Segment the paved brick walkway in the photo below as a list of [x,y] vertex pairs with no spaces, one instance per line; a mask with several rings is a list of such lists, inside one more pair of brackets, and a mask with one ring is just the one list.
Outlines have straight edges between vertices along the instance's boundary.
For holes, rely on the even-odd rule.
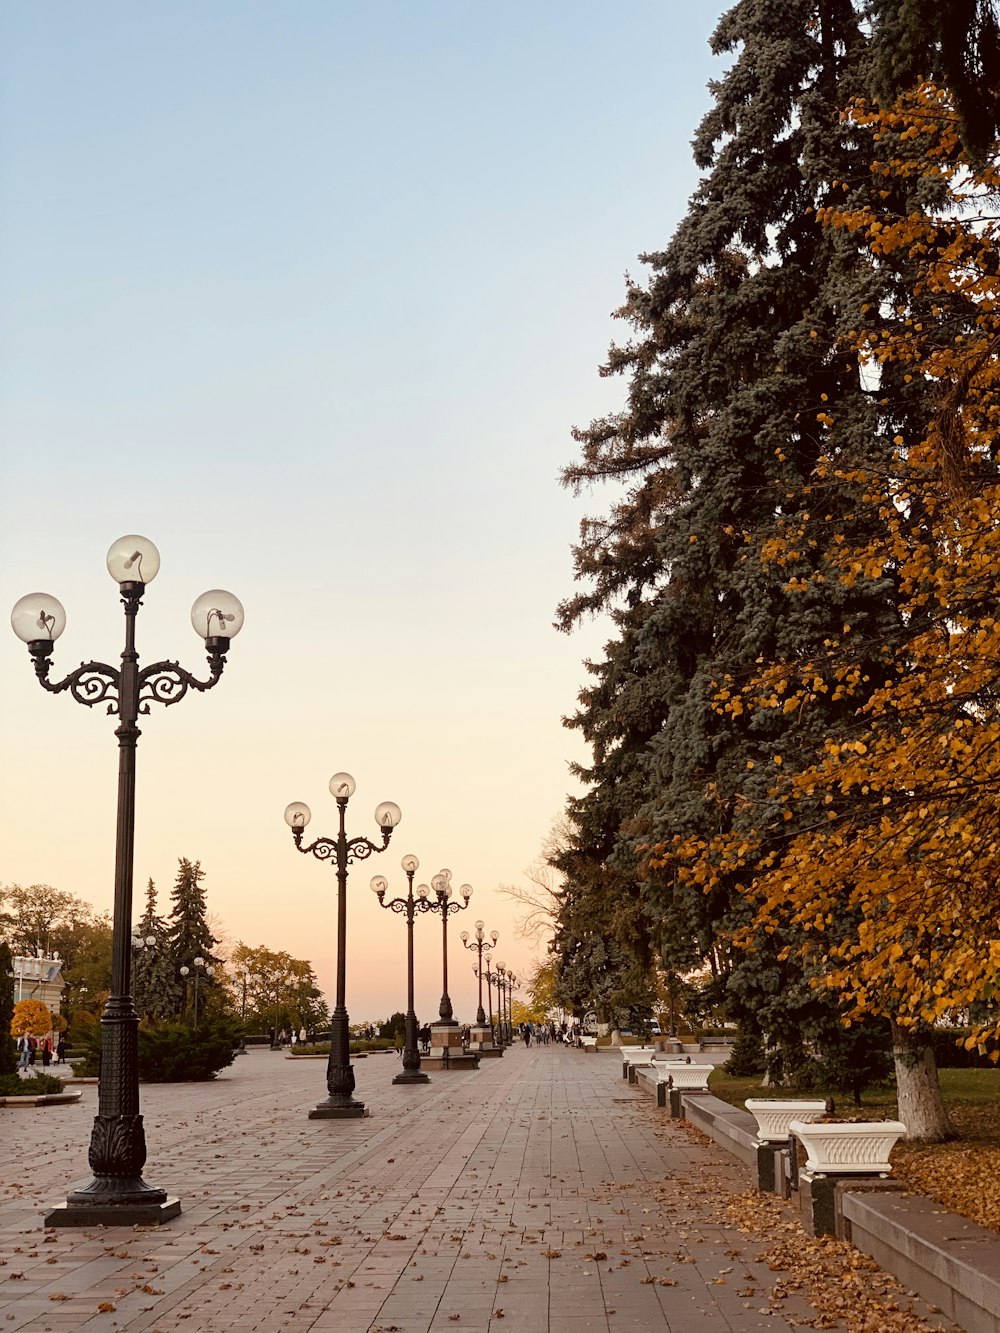
[[307,1110],[325,1095],[323,1064],[259,1050],[239,1059],[215,1083],[143,1087],[149,1156],[146,1180],[181,1196],[184,1213],[164,1228],[44,1230],[42,1211],[65,1197],[67,1186],[87,1178],[85,1152],[97,1091],[88,1085],[80,1106],[0,1112],[0,1331],[69,1329],[225,1333],[286,1329],[424,1333],[452,1328],[530,1333],[638,1329],[693,1333],[798,1327],[846,1328],[818,1315],[801,1292],[779,1293],[757,1240],[724,1221],[718,1199],[746,1189],[745,1173],[719,1150],[680,1128],[621,1080],[617,1058],[556,1047],[511,1050],[476,1073],[438,1074],[428,1086],[396,1087],[390,1081],[399,1064],[391,1053],[357,1061],[358,1091],[372,1112],[361,1121],[308,1121]]

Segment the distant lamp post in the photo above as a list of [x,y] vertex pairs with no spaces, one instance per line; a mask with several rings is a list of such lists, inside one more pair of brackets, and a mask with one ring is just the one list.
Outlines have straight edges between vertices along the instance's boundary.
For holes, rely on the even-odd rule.
[[512,1011],[513,997],[515,992],[521,990],[521,983],[518,979],[512,972],[508,971],[507,981],[508,997],[508,1031],[510,1036],[510,1040],[513,1041],[514,1024],[513,1025]]
[[279,1036],[278,1022],[282,992],[288,980],[287,975],[279,975],[274,977],[274,1021],[272,1026],[270,1048],[272,1050],[281,1050],[282,1048]]
[[330,779],[329,788],[337,803],[339,818],[339,830],[336,838],[321,837],[308,846],[303,846],[303,832],[311,817],[310,807],[300,802],[291,803],[286,809],[284,816],[299,851],[336,865],[338,887],[336,1002],[331,1021],[331,1042],[327,1073],[328,1098],[309,1112],[310,1118],[356,1118],[367,1114],[364,1103],[354,1097],[355,1075],[350,1060],[348,1015],[346,1005],[346,919],[348,866],[353,861],[365,859],[388,846],[393,830],[402,817],[399,806],[392,802],[383,802],[375,808],[375,819],[382,832],[382,845],[378,846],[365,837],[348,838],[345,829],[347,803],[356,789],[355,780],[349,773],[339,772]]
[[[134,932],[131,941],[132,951],[136,958],[155,947],[157,943],[156,937],[150,934],[143,937]],[[134,1001],[149,997],[141,994],[134,983],[132,988]],[[137,1013],[141,1005],[136,1003]],[[148,1009],[145,1014],[148,1018]]]
[[499,979],[495,972],[491,970],[490,960],[487,960],[483,974],[487,983],[487,989],[489,1016],[489,1025],[494,1043],[500,1050],[504,1045],[503,1036],[500,1029],[499,1012],[497,1014],[497,1021],[494,1026],[493,996],[494,983],[496,985],[498,1010],[499,1011]]
[[432,878],[431,885],[435,895],[435,900],[428,899],[428,910],[439,912],[442,918],[442,953],[443,985],[442,996],[439,1007],[440,1026],[457,1026],[453,1013],[453,1008],[448,988],[448,970],[447,927],[449,915],[467,908],[473,892],[472,887],[466,884],[461,887],[462,902],[452,901],[451,870],[442,870]]
[[503,1003],[503,1013],[501,1019],[501,1027],[505,1034],[505,1040],[508,1045],[512,1044],[513,1038],[513,1027],[511,1019],[511,1003],[513,991],[521,987],[512,971],[506,968],[502,961],[497,964],[496,970],[499,982],[499,987]]
[[463,902],[453,901],[452,875],[450,870],[441,870],[432,878],[430,891],[424,884],[418,890],[422,910],[440,914],[442,918],[442,963],[443,987],[439,1010],[439,1021],[432,1025],[432,1053],[422,1062],[433,1071],[449,1069],[475,1069],[479,1067],[479,1054],[465,1049],[454,1013],[448,985],[448,955],[447,928],[449,916],[468,907],[473,890],[467,883],[459,889]]
[[94,1176],[45,1217],[46,1226],[146,1225],[164,1222],[180,1213],[180,1202],[142,1180],[146,1148],[138,1091],[138,1017],[131,996],[131,931],[135,808],[135,752],[140,733],[136,719],[154,704],[174,705],[191,690],[206,691],[214,687],[222,675],[230,642],[243,626],[243,607],[232,594],[217,589],[199,597],[192,608],[192,624],[205,641],[210,669],[208,680],[199,680],[173,661],[160,661],[140,669],[135,643],[135,623],[145,590],[159,570],[160,556],[154,544],[142,536],[130,535],[117,540],[108,551],[107,568],[119,587],[125,615],[125,639],[120,668],[94,661],[83,663],[58,683],[48,680],[54,644],[65,628],[66,613],[56,598],[38,592],[21,598],[12,609],[11,622],[15,633],[27,644],[40,685],[51,694],[67,691],[84,706],[105,705],[118,719],[119,765],[111,989],[101,1020],[102,1044],[98,1102],[88,1156]]
[[[193,960],[194,967],[193,1026],[194,1031],[198,1031],[199,1013],[199,978],[203,973],[208,979],[214,976],[214,967],[206,964],[205,959],[201,956],[196,956]],[[179,970],[181,976],[185,979],[192,973],[186,965],[182,965]]]
[[478,919],[475,923],[475,934],[471,939],[468,931],[461,932],[461,939],[465,948],[476,951],[478,965],[475,970],[479,979],[478,998],[478,1005],[476,1019],[477,1026],[486,1026],[486,1017],[482,1001],[482,963],[484,955],[488,957],[499,938],[499,933],[495,931],[491,932],[490,941],[486,941],[484,933],[484,922]]
[[374,876],[370,882],[381,906],[405,916],[407,929],[407,1008],[405,1022],[405,1045],[402,1055],[402,1070],[393,1079],[393,1084],[407,1084],[426,1083],[430,1081],[427,1074],[421,1071],[416,1018],[414,1007],[414,959],[413,936],[414,916],[419,900],[414,900],[413,881],[419,862],[416,856],[409,854],[402,858],[401,865],[407,877],[407,893],[405,897],[397,897],[385,902],[385,894],[388,889],[388,881],[382,876]]
[[245,1037],[247,996],[249,979],[251,974],[248,968],[244,967],[238,973],[242,984],[241,1007],[241,1039],[237,1054],[247,1054]]
[[499,938],[498,932],[494,930],[487,941],[482,920],[476,920],[475,925],[475,933],[471,938],[469,932],[463,930],[461,937],[464,947],[475,952],[477,956],[477,964],[474,970],[478,979],[478,1005],[475,1024],[471,1028],[468,1048],[483,1057],[495,1058],[502,1055],[502,1049],[493,1042],[492,1023],[488,1024],[483,1005],[482,985],[484,972],[483,963],[484,957],[488,959]]

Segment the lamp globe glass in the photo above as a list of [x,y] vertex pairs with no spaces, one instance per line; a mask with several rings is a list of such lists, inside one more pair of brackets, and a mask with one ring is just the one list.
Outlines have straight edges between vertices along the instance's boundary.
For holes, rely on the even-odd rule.
[[134,533],[120,538],[109,547],[106,559],[107,569],[113,579],[120,584],[129,582],[148,584],[155,578],[160,566],[160,555],[155,545],[147,538]]
[[55,641],[64,631],[66,624],[66,613],[61,603],[53,596],[42,593],[33,593],[20,598],[11,610],[11,626],[18,638],[27,643],[42,641]]

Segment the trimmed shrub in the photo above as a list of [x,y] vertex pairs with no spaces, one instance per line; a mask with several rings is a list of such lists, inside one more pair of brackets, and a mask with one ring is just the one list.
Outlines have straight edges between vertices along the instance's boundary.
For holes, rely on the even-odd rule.
[[62,1079],[43,1073],[23,1078],[18,1073],[0,1075],[0,1096],[32,1096],[56,1094],[63,1091],[64,1083]]
[[[393,1042],[386,1039],[375,1038],[351,1040],[349,1044],[349,1054],[354,1055],[375,1051],[394,1050]],[[315,1042],[313,1043],[298,1043],[285,1048],[287,1054],[303,1056],[325,1054],[329,1054],[330,1048],[330,1042]]]
[[[236,1021],[223,1015],[202,1022],[197,1031],[181,1023],[140,1023],[138,1035],[139,1078],[146,1082],[208,1081],[214,1078],[219,1070],[231,1065],[240,1036],[240,1024]],[[100,1067],[101,1033],[98,1024],[86,1039],[86,1058],[75,1072],[84,1076],[98,1076]]]
[[741,1028],[733,1044],[730,1055],[723,1066],[724,1072],[737,1077],[746,1077],[764,1074],[766,1063],[762,1040],[760,1035]]

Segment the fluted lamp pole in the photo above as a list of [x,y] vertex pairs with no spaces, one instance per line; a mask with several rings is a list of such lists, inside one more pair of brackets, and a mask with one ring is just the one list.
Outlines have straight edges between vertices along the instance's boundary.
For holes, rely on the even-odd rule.
[[381,875],[373,877],[370,885],[381,906],[405,916],[407,929],[407,1008],[405,1020],[405,1045],[402,1054],[402,1070],[393,1079],[393,1083],[405,1085],[431,1082],[428,1075],[422,1071],[417,1034],[417,1024],[414,1006],[414,954],[413,935],[414,917],[418,901],[414,897],[413,880],[420,863],[415,855],[408,854],[402,858],[401,865],[407,877],[407,893],[405,897],[399,897],[386,901],[385,894],[388,889],[388,881]]
[[336,1002],[331,1022],[331,1044],[327,1072],[328,1098],[308,1113],[310,1118],[355,1118],[368,1115],[364,1103],[354,1097],[355,1073],[350,1061],[348,1018],[346,1003],[346,923],[348,866],[353,861],[366,859],[374,853],[384,851],[401,816],[400,807],[392,802],[383,802],[375,808],[375,819],[382,832],[381,846],[362,836],[348,838],[345,825],[347,805],[357,786],[351,774],[339,772],[330,779],[329,788],[337,803],[340,828],[336,837],[321,837],[308,846],[303,846],[303,830],[312,817],[309,807],[300,802],[293,802],[286,808],[284,817],[291,830],[297,850],[335,865],[338,885]]
[[27,594],[14,605],[11,618],[13,630],[27,645],[40,685],[50,693],[69,692],[76,701],[88,707],[101,705],[118,719],[119,764],[112,953],[111,993],[101,1018],[102,1042],[97,1114],[93,1124],[88,1157],[94,1179],[70,1192],[65,1204],[57,1206],[44,1218],[47,1226],[148,1225],[161,1223],[180,1213],[180,1202],[141,1178],[147,1154],[138,1090],[138,1018],[131,995],[131,936],[138,715],[149,713],[152,704],[174,705],[191,690],[202,692],[213,688],[221,678],[231,640],[243,626],[244,612],[238,600],[228,592],[213,589],[196,600],[190,616],[195,629],[205,640],[210,671],[207,681],[198,679],[174,661],[159,661],[140,669],[134,629],[144,592],[159,570],[160,556],[151,540],[132,534],[117,540],[108,551],[107,568],[118,586],[125,614],[125,638],[120,667],[94,661],[83,663],[58,683],[48,680],[54,644],[65,628],[66,613],[57,599],[42,593]]

